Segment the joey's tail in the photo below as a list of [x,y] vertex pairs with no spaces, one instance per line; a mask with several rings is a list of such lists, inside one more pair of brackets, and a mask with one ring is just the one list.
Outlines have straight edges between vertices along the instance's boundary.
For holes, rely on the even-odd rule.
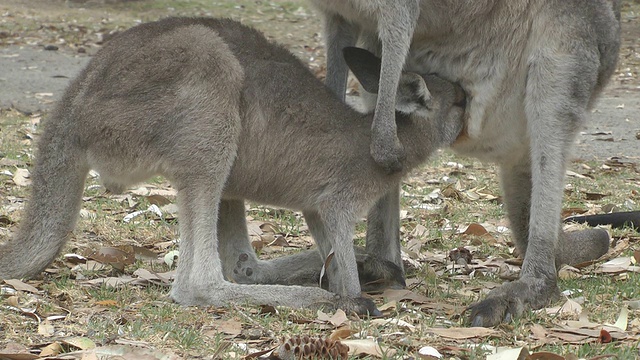
[[45,123],[45,129],[39,142],[35,165],[31,174],[32,184],[31,194],[19,225],[19,229],[14,237],[5,244],[0,245],[0,279],[23,278],[34,276],[46,268],[60,252],[75,224],[80,209],[85,178],[89,170],[85,154],[81,149],[76,139],[69,135],[69,131],[62,131],[58,125],[58,119],[51,118],[50,124]]

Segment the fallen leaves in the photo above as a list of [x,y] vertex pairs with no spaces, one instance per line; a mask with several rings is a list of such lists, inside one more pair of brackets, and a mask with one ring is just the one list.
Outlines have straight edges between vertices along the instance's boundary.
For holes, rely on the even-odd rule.
[[479,338],[487,338],[496,336],[501,333],[496,330],[490,328],[478,327],[454,327],[450,328],[427,328],[426,331],[434,334],[448,339],[459,340],[463,340]]
[[31,184],[30,174],[28,169],[22,169],[20,168],[15,170],[12,180],[18,186],[30,186]]
[[7,279],[9,280],[4,280],[4,283],[14,288],[15,290],[28,292],[36,294],[42,292],[36,288],[35,287],[24,282],[16,279]]

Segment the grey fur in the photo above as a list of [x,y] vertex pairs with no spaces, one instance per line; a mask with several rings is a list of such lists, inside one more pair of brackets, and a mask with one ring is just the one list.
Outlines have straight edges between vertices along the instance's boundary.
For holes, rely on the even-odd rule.
[[[49,265],[62,248],[77,219],[85,177],[91,168],[99,172],[107,189],[115,193],[157,174],[165,176],[177,190],[180,219],[180,259],[171,297],[183,305],[223,305],[233,301],[301,307],[328,303],[358,313],[377,312],[371,300],[362,298],[352,241],[354,223],[383,194],[398,187],[401,173],[389,175],[378,168],[368,154],[371,116],[357,113],[343,103],[286,50],[267,41],[261,33],[233,21],[202,18],[172,18],[137,26],[110,40],[69,87],[56,109],[45,122],[32,175],[32,193],[16,237],[0,247],[0,278],[33,277]],[[235,258],[229,260],[228,252],[240,241],[240,249],[247,244],[243,199],[302,210],[320,250],[321,259],[336,251],[329,270],[330,292],[314,287],[232,284]],[[459,87],[437,77],[406,73],[400,81],[403,97],[397,103],[414,108],[411,114],[398,116],[398,132],[407,146],[407,169],[421,164],[437,147],[451,144],[463,129],[465,111],[458,105],[465,95]],[[366,73],[379,60],[365,50],[347,50],[354,71],[361,75],[364,83],[379,76]],[[435,94],[429,108],[412,102],[411,93],[427,93],[427,83]]]
[[[347,69],[340,61],[339,48],[358,39],[367,48],[382,55],[380,97],[368,96],[370,109],[375,106],[374,135],[371,147],[373,157],[388,169],[398,168],[398,142],[393,136],[393,93],[401,68],[423,74],[433,72],[460,83],[470,96],[466,134],[452,146],[456,152],[499,163],[508,214],[516,245],[525,257],[520,279],[495,290],[488,299],[471,308],[472,325],[490,326],[520,314],[526,308],[538,308],[548,303],[557,290],[555,261],[572,261],[573,253],[563,253],[579,240],[585,241],[575,259],[597,258],[606,250],[609,238],[599,231],[559,235],[564,175],[573,139],[587,117],[587,112],[615,69],[620,41],[619,0],[539,0],[310,0],[325,17],[328,61],[327,82],[339,96],[344,96]],[[388,195],[388,203],[379,202],[369,215],[369,225],[377,232],[367,234],[367,247],[378,254],[393,254],[388,260],[397,262],[396,199]],[[390,221],[394,229],[387,229],[383,221]]]

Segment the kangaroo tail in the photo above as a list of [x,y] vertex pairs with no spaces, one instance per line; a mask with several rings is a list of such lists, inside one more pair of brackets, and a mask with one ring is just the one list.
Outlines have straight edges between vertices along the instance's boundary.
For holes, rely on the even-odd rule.
[[62,128],[59,119],[50,118],[43,128],[45,128],[39,142],[35,165],[32,174],[32,191],[18,230],[13,239],[0,246],[0,279],[25,278],[35,276],[46,268],[60,252],[76,223],[81,204],[85,178],[89,170],[85,153],[81,150],[79,142],[68,134],[73,132]]

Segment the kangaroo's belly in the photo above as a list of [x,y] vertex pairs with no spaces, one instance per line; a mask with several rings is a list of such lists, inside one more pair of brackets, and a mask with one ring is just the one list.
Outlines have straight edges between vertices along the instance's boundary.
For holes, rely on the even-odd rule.
[[475,47],[439,48],[434,45],[420,48],[413,48],[407,60],[406,69],[420,73],[434,73],[461,84],[467,93],[468,99],[466,111],[467,117],[464,134],[452,145],[453,150],[462,155],[476,157],[484,161],[503,163],[519,159],[527,153],[529,145],[527,130],[527,121],[524,110],[526,79],[526,66],[522,65],[518,58],[509,58],[500,50]]

